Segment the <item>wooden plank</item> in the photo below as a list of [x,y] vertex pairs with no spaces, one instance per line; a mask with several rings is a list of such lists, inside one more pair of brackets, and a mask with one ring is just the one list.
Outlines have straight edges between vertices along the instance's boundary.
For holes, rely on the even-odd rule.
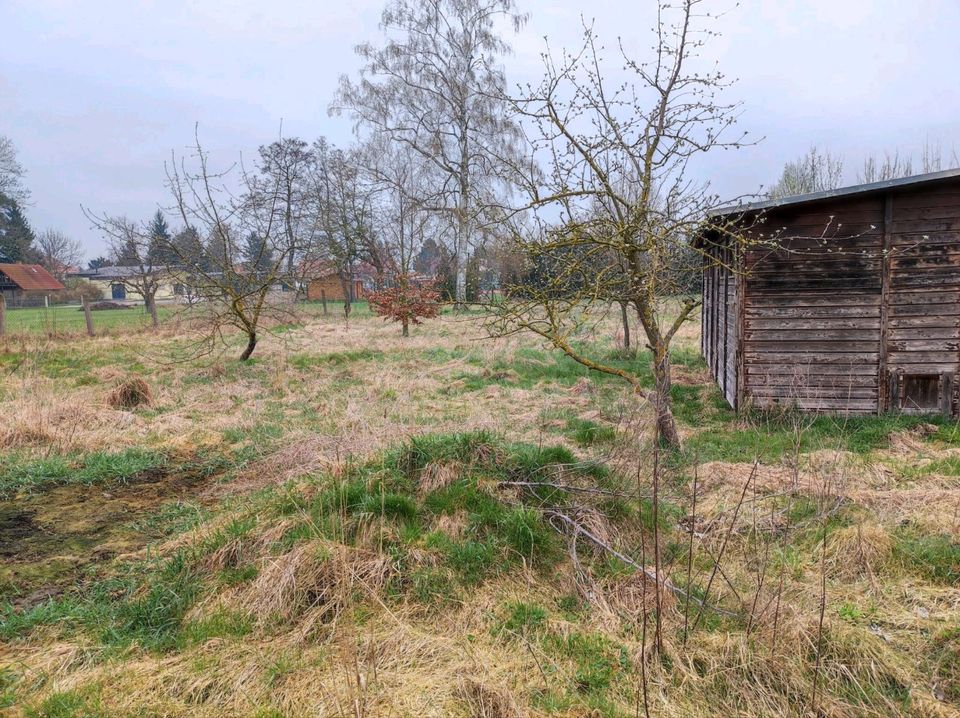
[[957,231],[925,231],[919,230],[900,232],[893,235],[892,251],[898,252],[929,251],[941,251],[945,245],[957,245]]
[[941,249],[937,251],[922,251],[899,254],[895,253],[891,255],[890,262],[892,267],[899,270],[922,271],[936,270],[950,267],[955,271],[960,271],[957,262],[960,258],[960,251]]
[[754,387],[750,393],[754,398],[805,399],[827,399],[838,400],[849,399],[853,400],[862,399],[871,399],[875,401],[878,397],[877,387],[845,388],[791,387],[786,386],[782,387]]
[[960,218],[940,219],[904,220],[906,219],[896,218],[891,225],[891,232],[896,235],[901,235],[915,233],[922,233],[929,234],[955,232],[960,231]]
[[753,339],[746,342],[747,352],[807,352],[828,352],[832,353],[849,351],[854,353],[878,351],[879,335],[873,339],[853,340],[813,340],[809,341],[787,340],[775,340]]
[[960,344],[955,340],[933,339],[923,339],[895,340],[891,338],[888,342],[888,352],[916,352],[939,351],[950,351],[960,349]]
[[[889,323],[890,329],[913,328],[955,328],[960,327],[960,317],[955,314],[951,315],[945,312],[943,313],[927,314],[914,316],[906,315],[891,316]],[[943,305],[946,310],[951,305]]]
[[751,375],[760,377],[767,376],[774,377],[789,376],[794,377],[799,374],[810,377],[810,381],[818,380],[833,381],[833,377],[865,376],[876,377],[876,367],[869,367],[865,369],[862,363],[854,364],[833,363],[820,365],[816,364],[806,364],[801,362],[789,365],[769,364],[753,364]]
[[829,364],[833,363],[865,365],[869,367],[871,371],[875,371],[879,353],[875,351],[819,351],[813,352],[804,350],[798,351],[753,351],[748,345],[745,349],[746,361],[751,364],[776,363],[788,363],[792,365]]
[[920,292],[915,292],[895,290],[891,291],[890,302],[891,306],[902,306],[918,304],[924,305],[945,304],[953,304],[960,300],[960,290],[931,290]]
[[[746,322],[745,331],[780,330],[797,330],[816,329],[836,331],[843,330],[880,330],[880,318],[875,312],[872,316],[861,316],[857,317],[843,316],[837,317],[828,315],[814,316],[784,316],[772,318],[761,317],[749,318]],[[920,318],[926,320],[929,318]]]
[[890,366],[896,365],[909,364],[941,363],[956,366],[957,360],[957,352],[956,348],[947,348],[940,350],[922,350],[896,351],[890,350],[889,355],[889,362]]
[[955,326],[953,327],[903,327],[889,328],[889,339],[895,341],[907,341],[957,339],[960,335],[960,329]]
[[849,226],[843,236],[820,236],[819,232],[812,234],[780,234],[761,237],[747,237],[746,255],[748,259],[753,256],[761,256],[766,253],[783,251],[793,253],[815,254],[856,253],[862,250],[878,249],[881,245],[880,231],[869,223],[857,226]]
[[844,292],[841,296],[835,291],[819,293],[773,292],[760,291],[752,287],[752,291],[748,299],[747,305],[751,307],[773,306],[778,307],[851,307],[855,306],[879,308],[881,296],[878,291],[863,293]]
[[897,195],[897,205],[906,209],[912,209],[948,206],[960,207],[960,192],[954,187],[947,191],[935,192],[930,188],[920,192],[912,193],[901,193]]
[[809,319],[824,320],[848,318],[852,320],[863,319],[879,319],[880,313],[880,308],[878,303],[872,306],[867,305],[823,306],[744,306],[744,313],[748,322],[762,320],[778,321],[801,320]]
[[780,330],[774,329],[756,329],[751,326],[747,331],[746,338],[748,342],[761,341],[767,342],[776,341],[815,342],[819,341],[874,342],[878,340],[880,335],[879,328],[872,329],[868,328],[827,328],[822,326],[801,328],[793,327]]
[[897,215],[898,222],[907,222],[937,220],[951,220],[960,218],[960,206],[945,204],[932,207],[910,207],[898,208]]
[[755,375],[751,383],[751,387],[798,386],[829,388],[852,388],[877,387],[877,378],[875,374],[864,375],[860,374],[853,374],[849,373],[824,376],[809,374],[794,375],[784,374]]
[[[805,258],[767,258],[757,261],[755,265],[751,267],[747,273],[750,278],[764,278],[787,271],[812,275],[818,275],[852,272],[878,272],[882,264],[882,257],[878,254],[867,257],[833,257],[829,259]],[[918,257],[904,257],[903,262],[920,264],[924,260]],[[938,266],[932,262],[931,267]]]
[[777,406],[791,406],[801,410],[818,411],[835,411],[840,410],[846,413],[859,414],[875,413],[878,401],[869,399],[819,399],[815,398],[807,399],[778,399],[762,398],[754,401],[759,408],[771,408]]

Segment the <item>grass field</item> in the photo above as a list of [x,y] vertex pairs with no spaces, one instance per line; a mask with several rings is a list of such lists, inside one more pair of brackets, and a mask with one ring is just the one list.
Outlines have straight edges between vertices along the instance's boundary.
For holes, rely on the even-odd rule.
[[[86,332],[84,314],[79,306],[69,305],[28,308],[8,308],[6,316],[7,331],[11,334],[78,334]],[[150,326],[150,317],[141,306],[122,310],[106,310],[93,312],[95,330],[111,332],[141,329]],[[158,307],[158,312],[162,321],[168,319],[172,310],[166,307]]]
[[[648,407],[615,378],[592,374],[527,336],[486,339],[478,314],[446,315],[413,329],[410,339],[360,306],[346,324],[339,309],[308,305],[301,320],[263,339],[252,362],[238,364],[239,336],[220,354],[184,359],[194,337],[188,323],[166,322],[160,331],[49,339],[37,331],[0,344],[0,708],[15,716],[457,716],[484,718],[531,716],[956,716],[960,700],[960,429],[946,420],[920,417],[801,417],[790,413],[737,415],[727,407],[698,355],[698,326],[682,329],[673,356],[675,409],[685,448],[655,454],[661,470],[656,515],[651,495],[654,457]],[[614,346],[615,325],[603,322],[575,338],[598,354],[650,381],[647,354],[631,358]],[[149,385],[151,402],[127,410],[110,405],[116,384],[137,376]],[[666,582],[653,585],[654,544]]]
[[[7,332],[11,335],[44,335],[49,336],[78,335],[86,333],[86,325],[81,307],[74,305],[55,305],[50,307],[8,308],[6,318]],[[150,316],[141,305],[126,309],[96,311],[92,313],[96,333],[117,333],[141,331],[150,328]],[[158,316],[161,322],[172,323],[178,318],[190,318],[190,308],[171,305],[158,305]],[[300,312],[307,317],[323,315],[320,303],[311,302],[300,305]],[[351,309],[352,317],[361,318],[371,316],[365,302],[355,302]],[[328,316],[343,317],[343,302],[328,301]]]

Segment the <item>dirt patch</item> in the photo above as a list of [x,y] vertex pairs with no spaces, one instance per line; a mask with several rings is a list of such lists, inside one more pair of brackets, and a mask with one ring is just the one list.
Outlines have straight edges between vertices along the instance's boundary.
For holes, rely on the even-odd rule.
[[60,593],[95,573],[99,565],[121,553],[128,553],[142,547],[155,537],[134,528],[132,524],[166,502],[196,496],[199,487],[212,479],[200,473],[170,473],[159,469],[144,472],[125,483],[106,486],[82,485],[64,485],[0,502],[0,600],[11,600],[16,607],[25,608]]

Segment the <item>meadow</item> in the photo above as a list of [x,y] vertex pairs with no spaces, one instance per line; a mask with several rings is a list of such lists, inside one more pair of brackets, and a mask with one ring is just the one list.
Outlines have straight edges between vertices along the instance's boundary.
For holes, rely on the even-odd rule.
[[[85,318],[81,307],[77,305],[52,305],[44,307],[8,308],[6,312],[6,329],[9,334],[50,335],[77,334],[86,332]],[[150,324],[150,316],[141,306],[118,310],[106,310],[93,312],[93,317],[96,330],[104,332],[128,331],[147,328]],[[173,309],[165,307],[158,307],[158,313],[162,321],[169,319]]]
[[[675,344],[673,398],[684,445],[677,453],[650,446],[650,408],[615,377],[593,374],[528,336],[488,339],[479,313],[447,314],[414,328],[409,339],[359,305],[346,322],[336,306],[325,317],[312,305],[298,322],[274,328],[249,363],[236,362],[239,338],[222,352],[190,357],[195,338],[189,321],[166,321],[158,332],[117,330],[94,338],[23,331],[0,346],[0,708],[16,716],[466,716],[955,716],[960,704],[960,427],[946,419],[927,417],[830,417],[731,411],[699,358],[699,326],[688,324]],[[615,345],[616,324],[608,318],[575,338],[616,364],[650,380],[648,353],[631,355]],[[117,407],[115,389],[133,377],[146,382],[146,402]],[[655,560],[666,579],[658,592],[648,577]]]

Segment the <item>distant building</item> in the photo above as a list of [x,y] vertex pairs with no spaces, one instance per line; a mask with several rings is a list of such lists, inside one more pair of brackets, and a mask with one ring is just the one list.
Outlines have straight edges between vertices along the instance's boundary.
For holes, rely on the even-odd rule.
[[342,279],[340,274],[331,263],[323,261],[304,262],[300,270],[306,288],[307,300],[318,301],[323,298],[333,301],[344,301],[348,291],[352,302],[364,298],[367,291],[376,286],[374,269],[366,264],[360,263],[347,280]]
[[65,286],[40,265],[28,264],[0,264],[0,292],[8,304],[16,305],[44,303],[43,298],[64,290]]
[[[143,297],[131,285],[141,271],[137,266],[104,266],[96,269],[83,270],[69,273],[68,276],[86,280],[103,290],[104,296],[114,301],[143,301]],[[159,285],[155,298],[158,302],[176,301],[185,293],[183,285],[174,270],[162,267],[151,270],[158,275]]]

